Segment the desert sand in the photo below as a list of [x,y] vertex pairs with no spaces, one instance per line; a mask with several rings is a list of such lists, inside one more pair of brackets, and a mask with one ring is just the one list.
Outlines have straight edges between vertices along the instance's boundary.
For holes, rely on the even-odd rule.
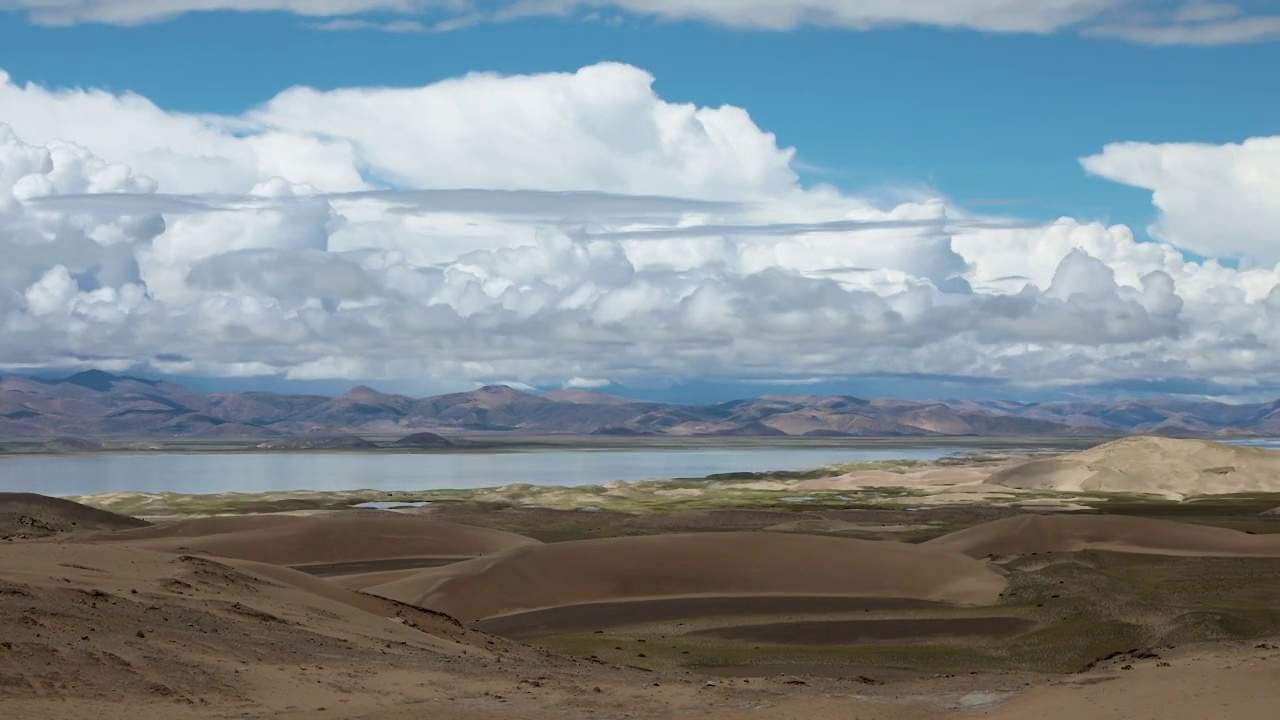
[[775,532],[790,532],[812,534],[839,533],[900,533],[911,532],[929,528],[925,525],[911,524],[891,524],[841,521],[818,517],[775,524],[765,527],[764,530]]
[[606,539],[524,546],[461,563],[423,571],[388,584],[365,588],[365,592],[446,613],[466,622],[523,611],[591,603],[663,598],[760,595],[878,597],[979,604],[994,601],[1006,583],[999,572],[960,554],[898,543],[771,533],[704,533]]
[[1022,555],[1049,552],[1077,552],[1087,550],[1210,557],[1280,557],[1280,535],[1253,535],[1230,529],[1155,519],[1117,516],[1045,515],[1021,515],[968,528],[925,542],[924,546],[962,553],[974,557]]
[[[772,718],[900,720],[1051,717],[1063,720],[1270,718],[1280,677],[1280,650],[1267,643],[1217,643],[1118,655],[1075,675],[905,676],[888,684],[854,674],[844,677],[777,675],[737,679],[679,671],[639,670],[614,663],[574,659],[468,629],[446,616],[344,588],[340,584],[277,565],[144,549],[80,532],[59,539],[0,543],[0,701],[7,717],[26,719],[297,718],[329,717],[368,720],[597,717],[668,718]],[[1005,578],[980,561],[932,549],[844,539],[755,533],[698,535],[574,543],[562,554],[532,543],[459,564],[497,568],[491,596],[513,591],[557,594],[556,600],[580,601],[582,589],[566,591],[546,573],[601,574],[610,597],[654,592],[642,584],[656,579],[677,591],[740,589],[755,569],[775,587],[991,602],[990,592],[1004,586]],[[305,527],[294,520],[270,516],[197,524],[235,534],[237,525],[259,528]],[[660,570],[684,557],[706,564],[710,579]],[[524,578],[540,587],[532,591],[504,584],[516,577],[512,559],[533,555]],[[780,568],[781,559],[837,550],[847,558],[833,563],[797,562]],[[626,574],[604,560],[623,559],[637,569],[635,590],[609,585]],[[484,572],[454,573],[474,589]],[[164,531],[125,530],[120,535],[164,536]],[[290,555],[290,560],[333,557],[321,546],[314,556]],[[424,571],[407,571],[418,584]]]
[[0,539],[24,539],[50,536],[73,531],[116,530],[147,527],[148,523],[144,521],[57,498],[53,498],[30,493],[0,493]]
[[1253,492],[1280,492],[1280,451],[1232,446],[1208,441],[1154,437],[1134,437],[1111,442],[1085,451],[1053,458],[1033,460],[995,472],[986,482],[1013,488],[1051,490],[1067,492],[1098,492],[1160,495],[1171,498]]
[[[918,507],[816,512],[778,507],[640,514],[509,508],[497,514],[486,504],[429,507],[407,513],[366,510],[194,518],[154,524],[69,502],[28,494],[0,498],[0,715],[7,719],[342,718],[346,720],[620,718],[944,720],[1050,718],[1057,720],[1270,720],[1280,693],[1280,522],[1259,515],[1262,499],[1215,502],[1209,515],[1173,498],[1264,487],[1271,457],[1208,444],[1142,439],[1113,443],[1074,456],[987,468],[874,471],[873,484],[904,476],[912,490],[970,496],[966,504],[936,506],[917,494]],[[1179,511],[1181,520],[1099,514],[1021,514],[1013,506],[980,504],[1007,481],[1020,494],[1042,487],[1167,496],[1125,506]],[[842,487],[859,479],[804,481]],[[876,541],[834,535],[873,533]]]
[[538,544],[535,540],[511,533],[438,521],[421,516],[379,510],[362,510],[308,515],[271,515],[198,518],[91,537],[99,542],[122,542],[137,548],[168,552],[198,553],[289,566],[320,565],[412,558],[456,560],[529,544]]

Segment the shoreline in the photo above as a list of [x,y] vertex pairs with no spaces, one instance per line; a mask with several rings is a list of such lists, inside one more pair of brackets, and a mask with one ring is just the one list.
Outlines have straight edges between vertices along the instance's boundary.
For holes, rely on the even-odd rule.
[[[996,459],[981,455],[954,455],[934,461],[898,460],[855,462],[795,470],[717,473],[700,477],[621,480],[585,485],[538,485],[515,483],[478,488],[444,488],[409,490],[356,489],[205,493],[122,491],[59,497],[120,513],[135,515],[142,508],[157,513],[153,516],[257,513],[265,507],[279,508],[274,512],[337,511],[368,502],[425,503],[425,508],[443,504],[494,504],[536,509],[591,511],[595,510],[656,512],[703,507],[800,507],[789,500],[787,490],[744,488],[752,483],[779,483],[799,485],[863,473],[922,472],[1008,463],[1026,456],[1012,455]],[[848,495],[831,492],[820,493],[847,508],[856,505]],[[891,486],[877,486],[874,495],[901,495]]]
[[144,519],[167,520],[189,517],[283,513],[304,514],[348,511],[365,504],[391,504],[405,507],[370,508],[426,515],[464,507],[487,511],[618,513],[643,516],[674,512],[732,511],[782,511],[803,517],[841,511],[917,511],[986,507],[1025,512],[1115,512],[1136,510],[1164,515],[1188,508],[1223,511],[1280,505],[1280,493],[1196,496],[1178,499],[1141,493],[1069,492],[988,485],[985,478],[999,470],[1029,459],[1025,454],[1000,455],[948,456],[937,461],[866,461],[794,471],[723,473],[701,477],[619,481],[575,486],[517,483],[481,488],[402,490],[370,489],[197,493],[120,491],[85,495],[65,495],[64,499]]
[[[429,448],[398,447],[390,444],[404,436],[371,434],[357,436],[378,446],[369,448],[284,448],[256,447],[270,439],[120,438],[53,438],[0,441],[0,462],[7,457],[188,454],[331,454],[354,455],[482,454],[526,452],[591,451],[702,450],[753,448],[796,449],[800,448],[903,449],[949,447],[998,450],[1041,448],[1067,450],[1083,449],[1112,440],[1118,436],[1035,436],[805,437],[641,436],[630,437],[579,435],[467,435],[443,436],[455,445]],[[60,443],[85,443],[85,448],[56,446]]]
[[[430,513],[448,506],[468,506],[477,508],[644,514],[680,511],[765,509],[810,512],[849,510],[921,510],[944,507],[989,507],[1030,512],[1107,512],[1116,507],[1151,509],[1195,506],[1202,508],[1263,506],[1257,513],[1280,505],[1280,493],[1263,492],[1179,494],[1138,489],[1116,492],[1067,488],[1049,489],[1004,482],[1005,470],[1025,462],[1064,456],[1070,449],[1023,442],[1025,438],[988,438],[984,445],[956,444],[957,452],[928,459],[865,459],[807,467],[799,470],[775,469],[710,473],[702,476],[662,476],[579,483],[529,482],[498,482],[487,486],[418,488],[370,487],[203,492],[122,490],[57,496],[118,513],[148,518],[275,513],[337,512],[368,503],[416,505],[412,512]],[[915,442],[864,441],[837,446],[852,448],[916,448]],[[276,451],[289,455],[307,455],[325,451]],[[662,451],[658,448],[632,446],[631,451]],[[724,448],[705,444],[690,449]],[[748,446],[765,450],[777,444]]]

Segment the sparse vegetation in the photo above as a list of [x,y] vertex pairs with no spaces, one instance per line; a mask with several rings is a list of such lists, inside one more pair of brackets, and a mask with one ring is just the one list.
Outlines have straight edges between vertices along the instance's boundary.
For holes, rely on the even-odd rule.
[[821,615],[821,619],[840,620],[1014,617],[1036,620],[1038,628],[1014,638],[973,638],[923,637],[917,640],[863,641],[837,646],[815,646],[724,640],[695,634],[709,628],[775,623],[785,619],[776,617],[702,618],[543,638],[538,643],[558,651],[586,657],[594,655],[609,660],[621,659],[638,647],[645,648],[647,668],[710,668],[747,665],[906,668],[919,673],[990,671],[1075,672],[1110,653],[1221,640],[1260,640],[1280,635],[1280,611],[1273,599],[1280,596],[1280,564],[1273,559],[1193,558],[1097,552],[1022,557],[1006,564],[1011,580],[1002,602],[996,607],[911,610],[879,610]]

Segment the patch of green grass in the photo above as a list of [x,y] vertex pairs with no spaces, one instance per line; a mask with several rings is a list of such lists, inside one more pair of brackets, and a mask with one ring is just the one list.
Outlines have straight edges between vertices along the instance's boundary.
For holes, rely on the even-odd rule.
[[147,516],[234,514],[310,510],[336,510],[371,501],[490,504],[494,507],[571,510],[590,508],[635,514],[722,509],[751,509],[789,511],[808,511],[824,509],[880,509],[901,507],[904,500],[923,496],[919,491],[902,488],[875,488],[847,491],[807,491],[728,488],[719,483],[703,480],[630,482],[602,486],[560,487],[521,485],[471,490],[386,491],[373,490],[272,492],[251,494],[234,493],[199,495],[175,493],[113,493],[91,496],[73,496],[68,499],[124,514]]
[[781,470],[758,472],[737,472],[712,474],[696,480],[723,482],[728,481],[799,480],[824,479],[859,471],[878,470],[908,470],[926,467],[931,463],[916,460],[902,459],[896,460],[872,461],[845,463],[798,471]]
[[1079,502],[1090,506],[1097,512],[1107,514],[1177,517],[1196,517],[1257,516],[1266,511],[1280,506],[1280,493],[1249,493],[1191,497],[1183,500],[1174,500],[1160,496],[1111,493],[1090,493],[1080,497]]

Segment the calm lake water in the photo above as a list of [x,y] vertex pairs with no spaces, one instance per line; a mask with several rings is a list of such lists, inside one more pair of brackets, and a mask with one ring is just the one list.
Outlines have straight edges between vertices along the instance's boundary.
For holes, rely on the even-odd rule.
[[809,469],[837,463],[899,459],[932,460],[966,449],[953,446],[942,448],[752,448],[618,450],[556,450],[478,454],[135,454],[43,456],[0,458],[0,492],[36,492],[48,495],[84,495],[122,491],[206,493],[369,489],[392,490],[469,489],[524,483],[535,485],[576,486],[660,478],[693,477],[730,472]]

